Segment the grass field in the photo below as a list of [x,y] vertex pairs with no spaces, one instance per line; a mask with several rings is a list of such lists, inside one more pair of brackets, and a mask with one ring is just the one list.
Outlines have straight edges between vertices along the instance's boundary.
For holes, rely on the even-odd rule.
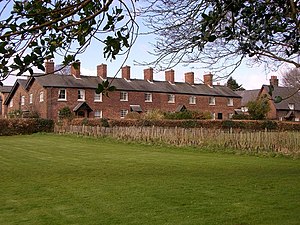
[[30,225],[61,225],[89,225],[93,224],[102,225],[128,224],[143,225],[256,225],[300,225],[300,161],[286,158],[276,158],[203,152],[198,150],[119,143],[109,140],[38,134],[29,136],[0,137],[0,225],[7,225]]

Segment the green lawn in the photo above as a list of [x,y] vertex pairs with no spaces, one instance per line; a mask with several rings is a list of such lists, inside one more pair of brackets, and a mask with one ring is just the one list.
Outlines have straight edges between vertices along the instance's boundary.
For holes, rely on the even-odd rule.
[[57,225],[88,225],[92,224],[103,225],[127,224],[144,225],[214,225],[277,225],[300,224],[300,160],[296,160],[284,158],[273,158],[226,154],[208,153],[193,149],[185,149],[117,143],[109,140],[38,134],[29,136],[0,137],[0,225],[7,225],[15,224],[42,225],[46,224]]

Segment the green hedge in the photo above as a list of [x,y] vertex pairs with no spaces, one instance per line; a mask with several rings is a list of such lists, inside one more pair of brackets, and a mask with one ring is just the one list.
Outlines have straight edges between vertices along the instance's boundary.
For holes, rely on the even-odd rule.
[[300,122],[288,122],[269,120],[169,120],[165,119],[161,120],[131,119],[110,120],[104,119],[76,119],[69,122],[68,124],[73,125],[102,126],[111,127],[118,126],[122,127],[137,126],[147,126],[170,127],[198,128],[222,129],[225,130],[231,130],[231,129],[243,131],[244,130],[258,131],[268,129],[266,130],[287,131],[300,131]]
[[40,132],[53,132],[54,128],[54,124],[53,120],[36,118],[38,119],[0,119],[0,136],[8,136],[13,135],[30,134]]

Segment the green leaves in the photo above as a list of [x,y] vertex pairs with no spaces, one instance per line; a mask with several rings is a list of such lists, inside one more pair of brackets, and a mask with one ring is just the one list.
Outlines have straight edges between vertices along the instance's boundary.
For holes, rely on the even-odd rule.
[[115,86],[111,86],[108,80],[103,81],[101,84],[98,84],[98,88],[94,91],[98,94],[102,93],[103,94],[108,97],[109,97],[109,93],[115,91],[116,89],[116,87]]
[[[13,1],[13,8],[6,18],[1,18],[0,31],[0,75],[2,79],[7,77],[11,73],[17,72],[19,69],[18,76],[27,71],[33,73],[32,67],[36,67],[42,70],[46,69],[43,67],[44,60],[52,58],[57,54],[61,55],[64,59],[63,64],[68,65],[76,61],[77,56],[85,51],[90,44],[92,40],[96,40],[104,44],[104,54],[107,59],[113,59],[125,49],[130,48],[129,40],[133,34],[133,30],[127,29],[135,23],[131,14],[129,3],[120,1],[113,8],[112,3],[117,1],[98,0],[84,1],[73,0],[67,1],[62,0],[50,1],[31,0],[33,1]],[[107,88],[108,91],[113,88]]]

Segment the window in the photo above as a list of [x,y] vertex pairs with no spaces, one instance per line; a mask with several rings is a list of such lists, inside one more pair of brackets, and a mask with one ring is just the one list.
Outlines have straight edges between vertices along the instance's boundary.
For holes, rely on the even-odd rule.
[[246,112],[248,112],[248,107],[241,107],[241,111],[245,113]]
[[215,105],[216,101],[215,103],[216,100],[215,97],[210,97],[209,100],[209,105]]
[[168,103],[175,103],[175,95],[173,94],[168,94]]
[[44,92],[42,90],[40,93],[40,102],[43,102],[44,100]]
[[100,110],[96,110],[94,113],[94,117],[97,118],[102,118],[102,111]]
[[32,104],[33,102],[33,94],[30,94],[29,97],[29,103]]
[[21,96],[21,105],[25,105],[25,96]]
[[196,97],[194,96],[190,96],[189,99],[189,104],[196,104]]
[[11,99],[10,102],[9,107],[13,107],[13,99]]
[[79,89],[78,90],[78,101],[84,101],[85,99],[85,90]]
[[97,94],[95,91],[94,100],[96,102],[102,102],[102,93]]
[[128,93],[126,92],[120,92],[120,101],[128,101]]
[[120,117],[122,118],[126,118],[124,117],[128,114],[128,110],[126,110],[122,109],[120,112]]
[[223,114],[222,113],[218,113],[217,116],[218,119],[222,120],[223,118]]
[[289,103],[288,106],[290,110],[294,110],[295,106],[295,104],[293,103]]
[[145,102],[152,102],[152,94],[150,93],[145,93]]
[[233,106],[234,105],[233,102],[233,98],[228,98],[227,106]]
[[211,117],[214,121],[216,118],[216,114],[215,113],[211,113]]
[[67,100],[66,94],[66,90],[64,89],[60,89],[58,95],[58,100],[65,101],[63,100]]

